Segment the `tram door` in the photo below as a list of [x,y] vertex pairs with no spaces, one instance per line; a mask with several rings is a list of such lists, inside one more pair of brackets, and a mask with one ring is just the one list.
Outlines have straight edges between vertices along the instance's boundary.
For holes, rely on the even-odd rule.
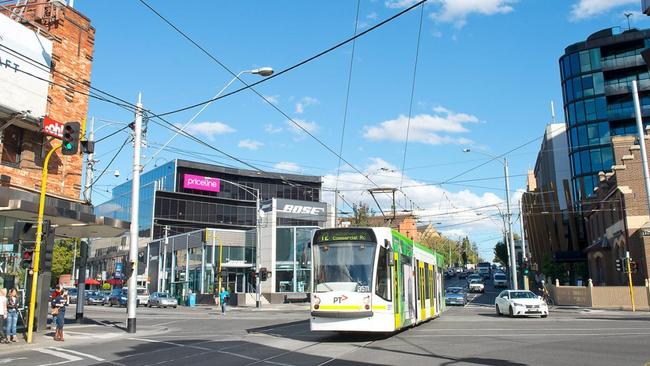
[[403,268],[404,278],[403,287],[405,290],[407,311],[405,317],[408,323],[413,324],[415,321],[415,287],[414,270],[411,262],[403,264]]

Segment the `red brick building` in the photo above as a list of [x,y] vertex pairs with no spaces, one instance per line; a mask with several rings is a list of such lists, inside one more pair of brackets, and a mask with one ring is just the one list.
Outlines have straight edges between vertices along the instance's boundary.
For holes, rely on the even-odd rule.
[[[638,273],[632,275],[634,285],[643,285],[650,271],[648,260],[650,256],[650,227],[646,193],[644,185],[640,149],[635,136],[617,136],[612,138],[614,157],[614,165],[610,171],[599,173],[599,184],[584,205],[587,235],[590,244],[586,251],[588,255],[589,273],[595,285],[627,285],[627,275],[616,271],[616,259],[625,256],[625,252],[629,250],[632,260],[638,263]],[[650,145],[650,138],[646,137],[646,146]]]

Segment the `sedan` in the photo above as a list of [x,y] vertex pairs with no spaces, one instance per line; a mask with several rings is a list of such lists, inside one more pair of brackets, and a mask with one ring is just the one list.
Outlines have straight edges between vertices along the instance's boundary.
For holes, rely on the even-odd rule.
[[473,279],[469,281],[468,289],[469,287],[469,292],[477,292],[484,293],[485,289],[485,287],[483,283],[480,279]]
[[128,295],[126,289],[114,289],[109,298],[109,305],[112,306],[126,306],[127,302],[127,297]]
[[104,303],[104,295],[99,292],[90,292],[90,291],[86,293],[86,297],[85,302],[88,305],[103,305]]
[[169,306],[175,308],[178,306],[177,299],[164,292],[154,292],[149,296],[148,303],[148,307],[152,307],[154,306],[161,307],[165,308]]
[[467,295],[462,287],[448,287],[445,292],[445,305],[460,305],[465,306],[467,303]]
[[507,284],[508,282],[506,277],[505,274],[501,273],[496,273],[494,274],[493,283],[494,287],[507,287]]
[[495,309],[498,316],[505,314],[507,314],[511,317],[520,316],[540,316],[545,319],[549,314],[548,306],[542,299],[542,298],[530,291],[506,290],[501,292],[495,301]]

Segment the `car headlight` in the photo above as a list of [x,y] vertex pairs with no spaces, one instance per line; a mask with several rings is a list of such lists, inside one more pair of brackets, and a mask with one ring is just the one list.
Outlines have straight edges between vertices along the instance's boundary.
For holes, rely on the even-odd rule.
[[515,303],[517,302],[513,303],[513,305],[519,307],[523,307],[524,305],[519,303]]

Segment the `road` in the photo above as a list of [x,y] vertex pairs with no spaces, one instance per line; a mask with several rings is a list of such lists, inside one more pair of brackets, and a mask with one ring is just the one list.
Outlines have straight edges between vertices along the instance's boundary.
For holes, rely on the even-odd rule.
[[650,360],[650,314],[572,309],[556,309],[548,319],[496,317],[492,303],[496,292],[490,286],[485,294],[473,296],[469,306],[450,308],[438,319],[390,336],[344,335],[333,333],[313,333],[309,331],[307,308],[303,305],[270,306],[261,311],[250,309],[233,310],[223,317],[212,308],[139,309],[138,334],[126,334],[119,327],[124,326],[125,309],[102,307],[90,307],[85,314],[94,319],[102,319],[101,323],[87,326],[67,327],[66,342],[43,342],[32,349],[11,350],[14,345],[0,345],[0,363],[14,366],[81,365],[357,365],[588,365],[643,365]]

